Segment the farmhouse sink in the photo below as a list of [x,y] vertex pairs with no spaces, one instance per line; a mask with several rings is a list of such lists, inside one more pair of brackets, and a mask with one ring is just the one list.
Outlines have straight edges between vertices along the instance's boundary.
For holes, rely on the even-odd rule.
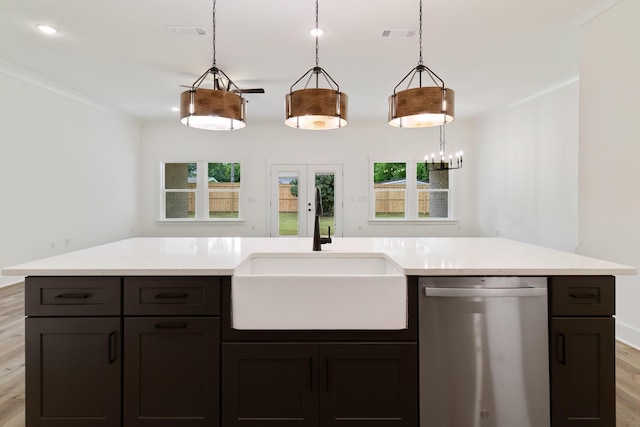
[[362,254],[315,252],[311,253],[275,253],[253,254],[238,267],[232,278],[232,325],[233,329],[264,330],[333,330],[339,329],[360,330],[398,330],[407,328],[407,292],[406,279],[399,268],[383,254],[370,253]]

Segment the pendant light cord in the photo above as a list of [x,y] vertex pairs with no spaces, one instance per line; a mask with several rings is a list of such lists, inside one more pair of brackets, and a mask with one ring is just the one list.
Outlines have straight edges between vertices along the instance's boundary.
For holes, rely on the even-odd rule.
[[316,67],[319,67],[319,32],[318,34],[319,28],[319,23],[318,0],[316,0],[315,9],[315,26],[316,30],[315,39],[315,47],[316,51],[315,52],[316,56],[315,58],[316,62]]
[[423,4],[422,0],[420,0],[419,5],[419,65],[423,65],[423,46],[422,42],[423,24]]
[[212,26],[212,67],[215,68],[216,66],[216,0],[213,0],[212,17],[212,21],[213,25]]

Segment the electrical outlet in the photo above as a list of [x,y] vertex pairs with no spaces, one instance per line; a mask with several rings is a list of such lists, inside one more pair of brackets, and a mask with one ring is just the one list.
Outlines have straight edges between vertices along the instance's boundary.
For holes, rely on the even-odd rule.
[[55,245],[55,241],[51,241],[50,243],[50,247],[51,249],[55,249],[56,243]]
[[66,238],[64,239],[65,247],[69,247],[70,245],[70,238]]

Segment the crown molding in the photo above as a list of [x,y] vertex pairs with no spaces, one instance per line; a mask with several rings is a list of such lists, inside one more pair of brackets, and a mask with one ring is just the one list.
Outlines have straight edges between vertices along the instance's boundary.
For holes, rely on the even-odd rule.
[[591,0],[580,6],[569,15],[568,20],[571,25],[577,28],[580,28],[612,7],[622,0]]
[[138,124],[139,120],[117,109],[83,95],[69,88],[44,78],[30,71],[0,59],[0,73],[15,79],[71,100],[129,122]]

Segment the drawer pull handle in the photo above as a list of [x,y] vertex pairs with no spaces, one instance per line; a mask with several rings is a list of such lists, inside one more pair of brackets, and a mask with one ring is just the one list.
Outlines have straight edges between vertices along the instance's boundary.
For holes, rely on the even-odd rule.
[[87,299],[93,295],[90,293],[63,293],[65,294],[60,294],[55,296],[55,299]]
[[560,333],[558,333],[556,338],[557,342],[556,344],[557,346],[557,361],[563,365],[566,365],[566,339],[564,334]]
[[599,295],[598,294],[588,293],[571,293],[570,296],[571,298],[580,299],[591,299],[598,298]]
[[154,326],[155,329],[183,329],[187,328],[188,325],[186,323],[172,322],[162,322],[164,323],[159,323]]
[[155,297],[157,299],[186,299],[189,295],[188,293],[166,292],[164,293],[156,294]]
[[109,360],[109,365],[117,360],[117,333],[112,331],[109,335],[109,356],[108,354]]
[[326,363],[326,391],[329,391],[330,389],[330,380],[331,376],[330,369],[330,362],[329,358],[327,358],[325,359]]

